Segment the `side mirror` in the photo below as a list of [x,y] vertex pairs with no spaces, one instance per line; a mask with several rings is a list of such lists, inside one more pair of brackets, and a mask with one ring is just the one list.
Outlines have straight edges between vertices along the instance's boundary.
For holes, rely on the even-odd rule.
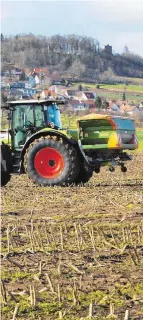
[[12,137],[12,130],[10,129],[9,128],[8,132]]

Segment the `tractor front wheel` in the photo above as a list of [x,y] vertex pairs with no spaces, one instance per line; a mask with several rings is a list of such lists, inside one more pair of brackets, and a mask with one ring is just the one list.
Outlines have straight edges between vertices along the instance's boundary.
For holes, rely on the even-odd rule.
[[29,147],[26,153],[25,157],[26,167],[29,177],[36,183],[40,185],[46,186],[63,185],[69,185],[73,183],[79,172],[79,163],[77,153],[75,148],[66,141],[59,137],[54,137],[50,136],[47,138],[42,137],[38,140],[34,141]]

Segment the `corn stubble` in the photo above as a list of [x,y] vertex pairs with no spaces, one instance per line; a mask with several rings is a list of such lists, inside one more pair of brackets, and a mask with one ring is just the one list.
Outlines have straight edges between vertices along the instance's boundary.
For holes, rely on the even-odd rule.
[[14,176],[11,181],[2,191],[2,262],[1,285],[2,319],[30,319],[52,320],[61,319],[67,320],[92,319],[127,319],[142,319],[143,276],[142,272],[143,260],[143,222],[142,218],[143,210],[143,171],[142,167],[143,153],[136,154],[135,159],[130,163],[128,172],[124,175],[118,170],[111,175],[104,168],[99,176],[95,174],[88,185],[76,186],[64,188],[59,187],[47,188],[36,187],[25,177]]

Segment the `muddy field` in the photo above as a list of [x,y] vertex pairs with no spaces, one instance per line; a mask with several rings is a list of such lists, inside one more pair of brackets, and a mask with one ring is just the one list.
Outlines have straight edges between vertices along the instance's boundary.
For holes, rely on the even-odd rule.
[[1,275],[2,281],[2,320],[38,319],[44,320],[67,319],[71,320],[86,319],[130,319],[139,320],[143,319],[143,211],[143,151],[135,155],[135,160],[130,162],[128,166],[128,172],[123,175],[118,168],[114,173],[110,173],[104,167],[99,175],[94,174],[90,182],[86,185],[67,187],[41,188],[36,186],[25,176],[14,176],[6,187],[2,189],[2,271]]

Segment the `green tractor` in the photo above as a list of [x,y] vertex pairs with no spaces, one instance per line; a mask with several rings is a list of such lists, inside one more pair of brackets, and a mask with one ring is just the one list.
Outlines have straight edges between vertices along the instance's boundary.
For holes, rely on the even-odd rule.
[[63,101],[43,100],[39,100],[13,101],[9,102],[5,107],[8,111],[9,126],[8,135],[8,142],[3,140],[1,144],[1,186],[6,185],[10,179],[12,173],[19,174],[27,173],[29,177],[34,182],[41,186],[70,185],[74,183],[88,182],[94,172],[99,173],[102,166],[108,165],[110,171],[113,171],[115,166],[119,165],[122,171],[126,172],[125,162],[132,159],[125,150],[135,150],[138,146],[137,138],[135,133],[134,120],[118,117],[106,115],[91,114],[84,116],[77,121],[77,129],[73,130],[69,128],[62,128],[60,116],[60,105],[66,103]]

